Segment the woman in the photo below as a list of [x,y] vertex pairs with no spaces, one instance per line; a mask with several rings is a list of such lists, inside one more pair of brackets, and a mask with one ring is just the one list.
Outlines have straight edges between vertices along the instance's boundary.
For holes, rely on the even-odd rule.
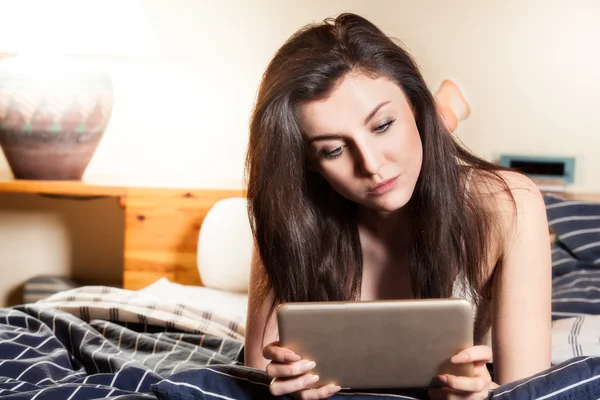
[[[274,309],[280,302],[466,297],[471,299],[477,311],[474,320],[475,346],[454,356],[453,363],[475,362],[475,377],[438,376],[446,387],[429,391],[434,398],[482,398],[495,387],[533,374],[549,367],[551,350],[551,263],[548,230],[543,199],[537,187],[525,176],[502,169],[469,153],[452,138],[437,111],[433,98],[412,58],[370,22],[354,14],[341,14],[337,19],[305,27],[292,36],[279,50],[264,73],[251,123],[247,160],[249,209],[257,247],[257,260],[252,267],[245,353],[245,365],[263,369],[273,378],[270,388],[273,394],[293,393],[300,398],[326,398],[341,388],[329,385],[307,390],[319,378],[310,373],[315,364],[278,345]],[[485,365],[492,359],[493,348],[494,382]]]

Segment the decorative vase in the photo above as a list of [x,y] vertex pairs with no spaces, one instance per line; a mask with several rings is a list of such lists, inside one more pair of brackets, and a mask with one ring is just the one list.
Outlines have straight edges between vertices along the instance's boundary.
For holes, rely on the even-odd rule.
[[80,180],[88,165],[104,133],[112,112],[114,98],[112,82],[108,73],[83,60],[67,59],[33,59],[17,57],[0,60],[0,144],[15,178],[20,179],[61,180]]

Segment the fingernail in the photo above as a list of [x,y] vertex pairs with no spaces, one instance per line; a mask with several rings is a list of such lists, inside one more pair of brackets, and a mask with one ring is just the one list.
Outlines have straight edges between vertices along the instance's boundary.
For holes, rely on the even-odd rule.
[[317,364],[313,361],[306,361],[302,363],[302,368],[305,370],[313,369],[316,365]]
[[331,394],[333,394],[341,390],[341,387],[337,385],[335,385],[330,387],[329,392]]
[[318,381],[319,380],[319,376],[314,374],[309,374],[305,379],[305,384],[308,385],[312,384]]
[[446,376],[445,375],[441,375],[437,377],[439,378],[438,379],[444,383],[447,383],[447,379],[448,380]]

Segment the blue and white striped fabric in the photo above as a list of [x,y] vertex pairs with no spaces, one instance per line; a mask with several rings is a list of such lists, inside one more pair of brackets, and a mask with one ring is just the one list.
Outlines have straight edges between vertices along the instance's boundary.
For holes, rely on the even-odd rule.
[[553,319],[576,317],[583,315],[600,315],[600,203],[568,200],[552,195],[546,195],[545,200],[549,227],[556,236],[556,240],[552,246],[552,260],[553,284],[552,313]]
[[[82,400],[105,398],[128,400],[157,399],[223,399],[227,400],[264,399],[293,399],[289,396],[274,397],[268,392],[269,377],[262,371],[245,367],[237,361],[243,344],[236,340],[199,334],[171,331],[170,328],[131,323],[121,325],[115,322],[98,320],[86,322],[66,312],[32,305],[0,310],[0,396],[9,399],[59,399]],[[584,399],[600,397],[600,357],[579,357],[529,378],[500,387],[487,399]],[[426,399],[426,390],[416,390],[404,394],[387,392],[372,393],[349,391],[336,394],[332,399],[378,400]]]
[[600,203],[586,201],[570,200],[566,200],[554,195],[546,195],[545,200],[549,226],[552,232],[556,234],[556,240],[578,260],[596,265],[600,265]]
[[[128,400],[155,399],[275,399],[267,390],[270,379],[264,372],[244,366],[239,362],[244,342],[230,338],[189,332],[180,332],[169,326],[156,326],[148,324],[101,320],[86,321],[64,311],[35,305],[26,305],[0,310],[0,397],[15,400],[27,399],[48,400],[59,399],[82,400],[105,398]],[[412,399],[416,397],[377,393],[363,393],[349,392],[339,396],[357,400]],[[293,399],[289,395],[280,398]]]
[[[552,284],[552,316],[553,320],[563,318],[576,317],[584,315],[600,315],[600,270],[594,269],[576,269],[554,278]],[[578,261],[570,265],[585,268]]]
[[552,363],[557,364],[578,356],[600,356],[600,265],[598,261],[600,257],[600,203],[566,200],[557,196],[546,195],[545,199],[549,226],[557,238],[552,247],[552,317],[553,321],[552,334]]
[[[292,396],[272,396],[269,390],[269,384],[272,379],[262,371],[238,365],[219,365],[217,366],[187,370],[172,376],[158,383],[154,390],[159,394],[161,399],[206,399],[247,400],[259,399],[266,400],[296,399]],[[419,400],[428,398],[426,389],[410,389],[401,391],[372,391],[346,390],[333,395],[328,399],[335,400]]]
[[136,399],[156,398],[153,386],[178,371],[214,364],[235,364],[243,343],[237,340],[193,333],[177,332],[167,327],[158,327],[133,323],[120,324],[116,322],[98,320],[87,322],[65,312],[33,305],[0,310],[0,397],[11,399],[66,399],[77,400],[103,398]]
[[[273,397],[269,391],[269,378],[262,372],[239,366],[217,366],[213,367],[184,371],[157,384],[155,391],[162,395],[161,399],[213,399],[238,400],[269,399],[292,399],[292,396]],[[600,357],[576,357],[530,377],[501,386],[489,394],[486,399],[510,400],[549,399],[555,400],[564,399],[577,400],[600,398]],[[429,398],[426,390],[420,390],[373,393],[356,391],[340,391],[329,399],[336,400],[416,400]]]
[[532,376],[497,388],[487,399],[508,400],[516,399],[559,400],[600,399],[600,357],[576,357]]

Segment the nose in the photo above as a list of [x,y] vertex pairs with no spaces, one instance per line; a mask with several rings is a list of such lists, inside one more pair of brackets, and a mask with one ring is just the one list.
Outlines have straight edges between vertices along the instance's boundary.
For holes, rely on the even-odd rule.
[[365,143],[361,143],[356,145],[357,160],[357,164],[360,171],[366,174],[370,175],[374,175],[378,174],[380,170],[384,163],[384,157],[382,151],[373,144]]

